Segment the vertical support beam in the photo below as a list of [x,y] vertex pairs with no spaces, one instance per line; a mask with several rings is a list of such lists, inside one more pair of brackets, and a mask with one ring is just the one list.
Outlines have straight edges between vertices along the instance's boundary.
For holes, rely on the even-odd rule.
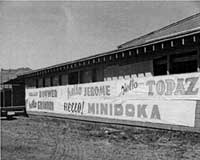
[[2,99],[3,97],[2,103],[2,107],[5,107],[5,90],[3,82],[3,68],[1,68],[1,81],[2,95]]
[[103,64],[100,66],[101,74],[101,81],[105,81],[105,80],[106,76],[105,78],[104,73],[106,66],[105,68],[105,64]]
[[138,56],[139,52],[139,49],[136,49],[136,53]]
[[200,72],[200,47],[198,45],[197,50],[197,71]]
[[[1,89],[2,93],[1,91],[0,94],[2,94],[2,95],[0,95],[1,96],[2,96],[1,98],[3,98],[3,85],[2,82],[3,84],[3,77],[2,79],[3,73],[2,74],[3,69],[1,67],[1,79],[0,86],[1,84]],[[4,100],[0,99],[0,107],[3,107],[3,101]]]
[[42,87],[45,87],[46,86],[45,81],[45,77],[42,77]]
[[[38,88],[38,78],[36,76],[35,81],[35,88]],[[52,84],[51,82],[53,81],[49,82]],[[52,78],[51,79],[52,81]],[[51,86],[52,86],[52,85],[51,84]]]
[[170,55],[167,55],[167,75],[171,74],[170,73]]
[[58,81],[59,86],[64,84],[61,83],[63,83],[62,80],[62,75],[60,74],[58,75],[58,79],[59,83]]
[[5,104],[5,89],[3,84],[3,107],[7,106]]
[[13,84],[11,87],[11,106],[13,106]]
[[81,74],[81,71],[78,71],[78,84],[80,84],[81,80],[80,81],[81,76],[80,78]]
[[155,45],[153,45],[152,48],[153,51],[155,51]]

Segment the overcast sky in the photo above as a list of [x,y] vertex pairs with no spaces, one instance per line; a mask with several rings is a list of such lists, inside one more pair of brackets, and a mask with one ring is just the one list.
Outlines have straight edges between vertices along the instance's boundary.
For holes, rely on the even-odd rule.
[[7,68],[29,67],[33,69],[36,69],[88,56],[116,49],[118,45],[142,35],[170,24],[184,18],[200,12],[200,2],[132,2],[60,2],[24,2],[0,2],[0,68],[9,69]]

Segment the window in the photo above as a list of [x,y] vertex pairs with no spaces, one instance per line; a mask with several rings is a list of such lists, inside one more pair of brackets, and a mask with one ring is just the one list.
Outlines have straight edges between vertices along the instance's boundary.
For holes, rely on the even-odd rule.
[[170,63],[171,67],[170,68],[170,73],[172,74],[183,73],[196,72],[197,70],[198,65],[197,64],[197,52],[191,52],[182,54],[171,55],[170,60],[171,60]]
[[153,66],[154,70],[154,74],[155,76],[160,75],[166,75],[168,70],[167,65],[169,63],[169,73],[172,74],[184,73],[197,72],[198,65],[197,56],[197,51],[193,51],[193,52],[182,53],[169,55],[169,61],[168,63],[167,60],[167,56],[162,57],[157,59],[154,59]]
[[38,88],[44,87],[43,86],[43,78],[39,78],[38,81]]
[[62,75],[59,75],[58,79],[59,77],[59,85],[62,85]]
[[68,83],[68,75],[67,74],[63,74],[61,78],[62,78],[62,85],[67,85]]
[[154,59],[153,64],[154,76],[162,75],[166,75],[167,73],[167,56],[162,57],[157,59]]
[[69,78],[68,76],[69,80],[69,84],[78,84],[78,72],[72,72],[70,73],[69,74]]
[[36,87],[37,89],[39,85],[38,84],[38,79],[36,79]]
[[42,78],[42,87],[45,87],[45,78]]
[[96,82],[97,80],[97,71],[98,70],[94,69],[92,71],[92,82]]
[[50,77],[50,86],[53,86],[53,77]]
[[92,82],[92,71],[90,70],[84,70],[80,72],[80,83],[88,83]]

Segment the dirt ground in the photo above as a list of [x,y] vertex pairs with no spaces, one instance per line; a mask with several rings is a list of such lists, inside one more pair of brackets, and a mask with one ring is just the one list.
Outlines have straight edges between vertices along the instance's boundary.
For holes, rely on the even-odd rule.
[[193,159],[200,160],[200,134],[194,133],[162,130],[148,129],[133,127],[125,127],[118,125],[108,125],[96,123],[91,123],[72,120],[37,116],[32,116],[28,118],[24,117],[18,117],[13,120],[9,120],[1,119],[1,159],[4,160],[158,160]]

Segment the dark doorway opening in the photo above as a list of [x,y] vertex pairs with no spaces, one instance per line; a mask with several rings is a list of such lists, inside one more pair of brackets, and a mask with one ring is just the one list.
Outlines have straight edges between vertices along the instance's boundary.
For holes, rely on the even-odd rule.
[[69,74],[68,78],[69,77],[68,81],[69,79],[69,84],[78,84],[78,72],[73,72],[69,73]]
[[167,56],[162,57],[157,59],[154,59],[153,64],[154,76],[162,75],[166,75],[167,73]]

